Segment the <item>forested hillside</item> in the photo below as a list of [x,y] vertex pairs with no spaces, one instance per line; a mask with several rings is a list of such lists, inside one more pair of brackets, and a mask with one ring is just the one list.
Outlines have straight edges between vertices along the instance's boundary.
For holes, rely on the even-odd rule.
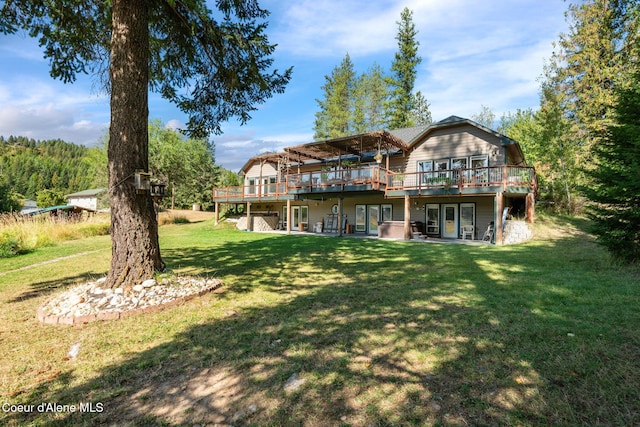
[[27,199],[36,199],[38,192],[47,189],[65,194],[105,185],[106,170],[99,169],[106,168],[106,164],[96,159],[100,157],[98,148],[89,148],[64,141],[60,139],[41,141],[19,136],[10,136],[6,138],[0,135],[0,185],[4,185]]
[[[65,203],[64,195],[88,189],[107,187],[107,161],[106,142],[97,147],[89,148],[57,139],[41,141],[19,136],[0,137],[0,201],[14,195],[18,199],[35,199],[41,207]],[[162,203],[163,208],[190,208],[195,202],[206,209],[212,208],[211,189],[216,185],[240,185],[238,175],[215,165],[213,144],[203,140],[186,138],[177,131],[168,128],[159,120],[152,120],[149,125],[150,169],[154,180],[167,184],[167,196]]]

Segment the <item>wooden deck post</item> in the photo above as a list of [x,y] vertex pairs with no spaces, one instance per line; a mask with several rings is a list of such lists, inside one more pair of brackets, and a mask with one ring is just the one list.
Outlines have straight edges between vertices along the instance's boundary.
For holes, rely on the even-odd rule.
[[502,217],[504,205],[504,201],[503,192],[496,192],[495,203],[495,218],[494,237],[496,245],[501,245],[503,242],[503,224]]
[[535,196],[533,193],[529,193],[526,197],[526,222],[530,223],[534,223],[535,218]]
[[404,240],[410,240],[412,235],[411,228],[411,221],[410,219],[411,213],[410,196],[405,194],[404,199]]
[[248,201],[246,202],[247,210],[246,214],[247,218],[246,231],[252,231],[251,224],[251,202]]
[[338,237],[342,237],[343,235],[342,227],[343,223],[342,221],[343,209],[343,198],[339,196],[338,201]]
[[291,199],[287,199],[286,216],[286,232],[287,234],[291,234]]

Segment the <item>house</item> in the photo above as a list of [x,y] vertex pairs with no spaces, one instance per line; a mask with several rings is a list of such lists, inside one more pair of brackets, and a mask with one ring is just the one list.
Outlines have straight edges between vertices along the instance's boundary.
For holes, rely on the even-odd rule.
[[90,189],[66,195],[68,205],[80,207],[90,211],[97,212],[99,205],[98,201],[100,195],[106,191],[105,189]]
[[282,153],[270,153],[251,157],[243,167],[244,185],[240,187],[217,188],[212,191],[217,213],[220,203],[243,204],[246,212],[246,228],[250,230],[256,226],[288,230],[362,234],[382,237],[490,240],[502,245],[505,222],[509,214],[519,216],[533,223],[536,180],[535,169],[527,164],[520,146],[516,141],[473,121],[455,116],[429,125],[389,131],[384,130],[288,147]]

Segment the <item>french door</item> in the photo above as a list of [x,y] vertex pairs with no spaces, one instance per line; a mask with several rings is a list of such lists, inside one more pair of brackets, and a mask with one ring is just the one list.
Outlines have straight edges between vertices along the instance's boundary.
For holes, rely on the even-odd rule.
[[[291,230],[295,230],[308,229],[308,206],[291,206]],[[286,207],[283,207],[283,216],[286,222]]]
[[356,232],[363,232],[370,235],[378,235],[378,223],[381,221],[388,221],[392,220],[392,204],[383,204],[381,205],[356,205],[355,226]]
[[367,205],[367,214],[368,222],[367,233],[371,235],[378,235],[378,223],[380,220],[380,205]]

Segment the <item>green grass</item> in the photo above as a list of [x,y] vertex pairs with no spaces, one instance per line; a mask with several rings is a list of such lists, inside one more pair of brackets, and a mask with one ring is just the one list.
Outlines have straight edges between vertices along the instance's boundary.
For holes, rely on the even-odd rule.
[[[205,424],[338,426],[399,425],[640,425],[640,273],[637,267],[616,267],[584,231],[585,220],[543,216],[536,226],[537,240],[523,245],[501,247],[433,244],[310,236],[292,236],[239,232],[205,222],[162,226],[161,243],[164,260],[177,273],[219,277],[224,283],[223,289],[172,309],[111,322],[99,322],[77,327],[56,327],[37,323],[34,312],[52,293],[107,272],[110,246],[108,237],[91,237],[0,261],[0,402],[18,404],[98,402],[104,405],[103,413],[16,414],[0,412],[0,423],[15,425],[94,425],[105,423],[140,425],[184,425]],[[77,360],[64,360],[70,346],[79,341],[82,348]],[[293,374],[305,381],[297,390],[287,390],[284,385]],[[80,255],[30,268],[19,268],[72,254]]]

